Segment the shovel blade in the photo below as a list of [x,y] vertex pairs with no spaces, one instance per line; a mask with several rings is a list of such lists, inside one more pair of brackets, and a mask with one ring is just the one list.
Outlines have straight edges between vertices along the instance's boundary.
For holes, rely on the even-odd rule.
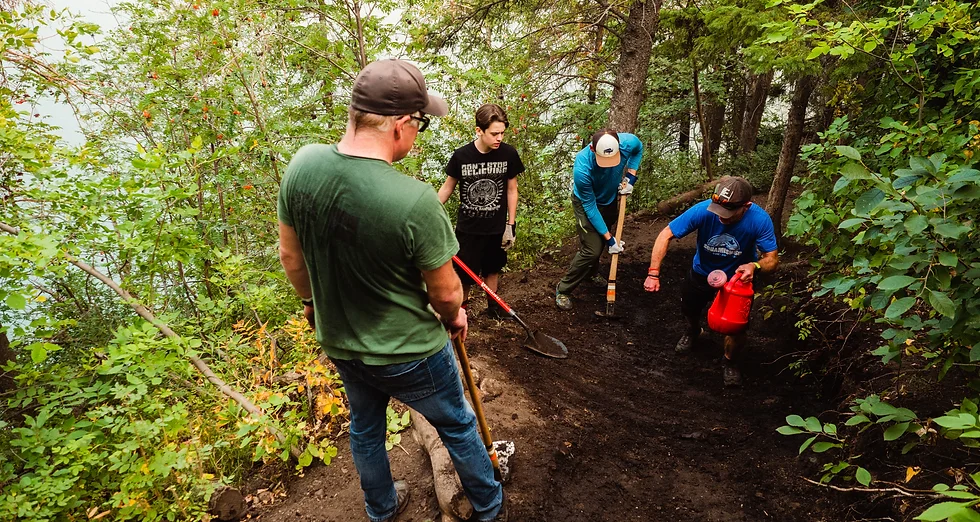
[[563,359],[568,357],[568,351],[566,346],[560,341],[552,337],[535,330],[525,341],[523,346],[528,349],[534,352],[547,357],[554,358]]

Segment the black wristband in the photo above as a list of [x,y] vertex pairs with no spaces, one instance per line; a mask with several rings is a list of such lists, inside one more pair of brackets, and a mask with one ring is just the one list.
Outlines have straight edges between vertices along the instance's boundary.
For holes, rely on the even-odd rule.
[[312,307],[314,305],[313,298],[308,298],[310,299],[301,299],[301,304],[304,306],[308,306]]
[[652,274],[648,274],[648,276],[646,277],[650,278],[659,279],[659,275]]

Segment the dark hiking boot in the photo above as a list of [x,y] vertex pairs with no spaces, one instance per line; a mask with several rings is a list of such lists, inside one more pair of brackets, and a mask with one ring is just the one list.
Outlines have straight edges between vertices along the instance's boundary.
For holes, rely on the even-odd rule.
[[555,301],[556,306],[561,310],[566,311],[572,310],[573,306],[571,298],[568,294],[564,294],[556,292]]
[[704,330],[700,329],[698,333],[694,335],[690,333],[685,333],[679,340],[675,346],[675,353],[680,354],[685,354],[689,352]]
[[591,284],[597,288],[605,288],[609,285],[607,279],[598,274],[596,274],[589,279],[590,284]]
[[394,482],[397,499],[397,508],[395,513],[382,522],[394,522],[403,511],[407,508],[410,495],[409,487],[407,482],[403,480],[399,480]]
[[724,357],[723,374],[723,380],[725,387],[737,387],[742,385],[742,375],[735,362]]

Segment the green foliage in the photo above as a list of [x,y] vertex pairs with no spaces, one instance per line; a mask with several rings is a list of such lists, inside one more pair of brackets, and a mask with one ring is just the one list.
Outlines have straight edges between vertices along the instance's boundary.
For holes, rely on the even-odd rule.
[[794,325],[799,331],[798,338],[802,341],[807,339],[812,332],[815,326],[814,322],[815,318],[814,316],[807,314],[800,313],[798,321]]
[[[838,430],[837,424],[831,423],[824,423],[815,417],[809,417],[805,419],[798,415],[788,415],[786,419],[786,425],[779,427],[776,431],[781,434],[789,436],[802,434],[807,436],[799,449],[800,454],[807,450],[820,454],[833,450],[839,450],[845,447],[847,440]],[[834,479],[841,478],[846,481],[853,480],[864,486],[868,486],[873,479],[870,473],[864,468],[852,462],[858,457],[852,457],[846,460],[826,463],[823,467],[823,473],[820,483],[828,483]]]
[[[332,459],[347,410],[335,372],[318,362],[319,347],[294,313],[297,301],[277,262],[275,199],[283,169],[293,151],[311,141],[335,142],[343,133],[351,81],[363,62],[386,56],[413,56],[452,107],[452,115],[437,120],[398,169],[439,187],[450,152],[473,138],[472,112],[483,102],[500,103],[511,117],[506,140],[520,151],[528,170],[519,177],[521,197],[512,267],[527,267],[556,249],[574,228],[569,199],[573,156],[607,119],[625,21],[599,3],[412,1],[406,8],[388,0],[353,4],[298,0],[283,5],[221,0],[207,5],[160,1],[121,3],[117,14],[133,24],[107,35],[69,15],[30,5],[0,12],[0,201],[0,221],[21,231],[0,233],[0,320],[11,337],[20,381],[17,396],[0,397],[10,415],[0,420],[0,442],[15,458],[0,463],[0,518],[196,518],[215,484],[236,481],[247,462],[289,458],[289,445],[302,446],[297,468]],[[707,179],[698,156],[675,144],[695,126],[694,78],[698,78],[704,104],[726,105],[744,72],[777,70],[784,79],[826,70],[841,118],[804,152],[809,171],[789,231],[818,250],[821,295],[838,298],[885,329],[878,355],[886,362],[921,356],[939,371],[974,371],[980,358],[979,261],[973,215],[980,192],[973,156],[979,145],[976,10],[957,0],[861,6],[843,12],[820,5],[748,0],[698,7],[664,6],[637,131],[647,150],[629,210],[649,208]],[[873,397],[857,400],[847,426],[859,432],[880,426],[883,439],[923,445],[938,433],[973,448],[979,429],[972,401],[929,422]],[[759,189],[768,185],[779,155],[779,123],[764,128],[756,154],[719,160],[717,173],[744,175]],[[70,264],[77,260],[105,273],[180,334],[186,343],[161,339],[112,292]],[[36,113],[40,98],[79,107],[86,143],[69,149]],[[801,450],[844,454],[850,440],[817,419],[791,416],[780,432],[808,435]],[[216,373],[262,408],[264,415],[253,418],[225,399],[186,364],[191,354],[205,358]],[[823,476],[870,484],[872,475],[850,455],[825,467]],[[958,485],[947,489],[960,507],[939,504],[921,516],[964,517],[976,499]],[[64,50],[52,55],[37,43],[41,27],[58,30]],[[408,417],[390,415],[388,445],[397,445]],[[805,314],[799,325],[802,337],[813,333]],[[268,433],[270,427],[286,435],[284,444]]]
[[390,404],[386,410],[386,429],[387,433],[385,447],[389,451],[396,446],[400,446],[401,440],[401,432],[411,425],[410,413],[407,409],[401,413],[396,412]]
[[93,353],[77,366],[57,365],[44,370],[27,364],[14,368],[20,373],[17,394],[6,401],[7,409],[23,413],[23,423],[5,433],[10,458],[6,458],[0,472],[0,483],[7,484],[0,498],[0,519],[58,520],[68,513],[111,510],[117,520],[189,519],[199,516],[205,500],[214,487],[215,460],[232,442],[220,436],[195,412],[201,403],[178,384],[191,377],[189,364],[181,364],[189,348],[156,337],[156,330],[148,325],[118,330],[115,338],[102,353]]
[[[866,92],[856,83],[840,82],[835,97],[851,115],[840,117],[820,136],[821,142],[803,148],[810,176],[799,180],[807,188],[797,200],[787,231],[817,250],[811,266],[823,278],[816,296],[836,295],[865,319],[881,323],[883,344],[873,352],[885,363],[899,363],[899,380],[907,358],[924,362],[942,379],[952,370],[975,376],[980,354],[980,284],[980,254],[975,232],[975,211],[980,195],[980,172],[975,167],[975,152],[980,143],[980,111],[975,94],[980,37],[972,29],[980,19],[972,4],[947,0],[939,2],[920,1],[894,6],[867,5],[841,19],[832,19],[816,10],[817,3],[805,5],[775,2],[792,16],[793,36],[810,42],[810,59],[836,64],[833,75],[875,79],[875,88]],[[961,407],[927,423],[907,408],[895,408],[873,395],[856,401],[847,425],[862,431],[880,425],[884,442],[904,442],[903,453],[920,444],[932,444],[937,433],[968,447],[976,447],[976,401],[964,399]],[[961,484],[954,488],[942,486],[935,489],[961,501],[939,503],[918,516],[922,520],[977,520],[975,495]]]
[[933,521],[972,522],[980,520],[980,516],[974,508],[980,504],[980,473],[970,475],[972,484],[958,484],[951,487],[941,483],[934,486],[932,490],[942,496],[959,500],[959,502],[939,502],[917,516],[915,520]]

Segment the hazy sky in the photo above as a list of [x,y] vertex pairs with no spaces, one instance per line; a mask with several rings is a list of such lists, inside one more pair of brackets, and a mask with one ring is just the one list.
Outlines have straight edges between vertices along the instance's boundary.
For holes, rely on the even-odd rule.
[[[121,0],[44,0],[44,3],[59,11],[66,8],[88,21],[98,24],[103,32],[108,32],[117,27],[117,22],[111,12],[111,6],[116,4]],[[35,110],[45,122],[62,128],[61,134],[66,141],[73,145],[80,145],[84,141],[72,110],[68,106],[51,101],[41,100]],[[61,48],[56,35],[52,32],[46,34],[43,27],[40,35],[44,40],[44,44],[50,51],[56,51]]]
[[86,19],[103,27],[103,29],[110,29],[116,27],[116,22],[111,13],[111,7],[119,2],[116,0],[45,0],[45,2],[57,9],[67,8],[76,13],[82,14]]

